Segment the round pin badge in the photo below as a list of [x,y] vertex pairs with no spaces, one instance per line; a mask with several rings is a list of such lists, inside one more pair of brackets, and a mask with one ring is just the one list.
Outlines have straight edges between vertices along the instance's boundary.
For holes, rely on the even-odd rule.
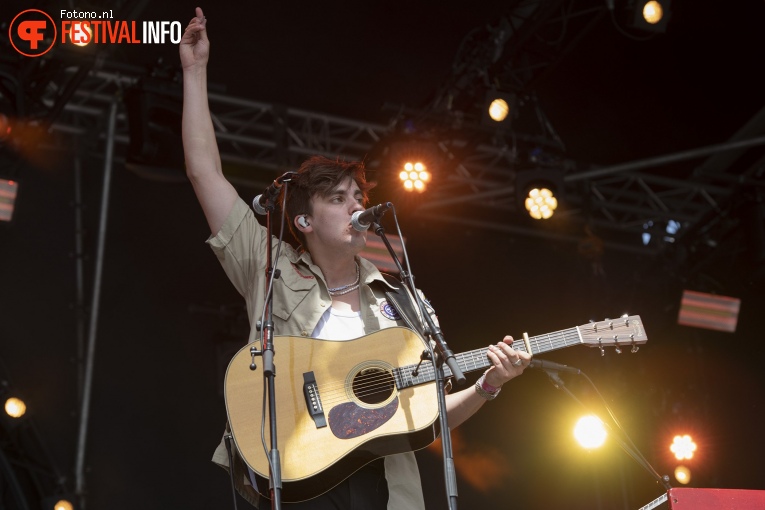
[[383,301],[380,306],[380,310],[382,315],[391,320],[401,320],[402,318],[397,309],[391,305],[388,301]]

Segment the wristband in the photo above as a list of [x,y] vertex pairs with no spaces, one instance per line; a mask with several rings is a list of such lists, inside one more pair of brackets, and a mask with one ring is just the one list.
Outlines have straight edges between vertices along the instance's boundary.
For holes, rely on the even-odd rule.
[[[475,389],[477,394],[486,400],[493,400],[500,392],[502,388],[495,388],[492,386],[485,383],[485,372],[478,380],[475,385]],[[489,388],[493,388],[494,391],[489,391]]]

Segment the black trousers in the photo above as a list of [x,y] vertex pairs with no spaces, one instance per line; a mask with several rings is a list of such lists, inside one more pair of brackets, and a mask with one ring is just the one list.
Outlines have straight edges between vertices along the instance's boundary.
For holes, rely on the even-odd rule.
[[[284,508],[290,510],[386,510],[389,494],[384,468],[384,459],[378,459],[365,466],[350,477],[332,489],[318,497],[310,500],[298,503],[282,503]],[[267,510],[270,506],[270,500],[261,497],[260,510]]]

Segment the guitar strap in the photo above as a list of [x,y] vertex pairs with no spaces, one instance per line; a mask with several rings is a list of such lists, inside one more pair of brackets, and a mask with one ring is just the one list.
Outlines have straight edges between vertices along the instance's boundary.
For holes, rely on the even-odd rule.
[[[385,293],[388,300],[396,309],[410,328],[419,334],[423,341],[428,341],[423,331],[419,315],[416,311],[409,293],[403,283],[396,276],[380,272],[384,278],[395,290],[386,289]],[[450,376],[445,384],[445,392],[450,393],[452,389],[452,380]],[[426,308],[430,308],[429,303],[425,303]]]
[[407,324],[409,328],[415,331],[425,340],[425,336],[422,327],[419,314],[416,311],[409,293],[403,283],[396,277],[390,274],[385,273],[381,273],[384,278],[395,290],[386,290],[385,293],[389,301],[399,313]]

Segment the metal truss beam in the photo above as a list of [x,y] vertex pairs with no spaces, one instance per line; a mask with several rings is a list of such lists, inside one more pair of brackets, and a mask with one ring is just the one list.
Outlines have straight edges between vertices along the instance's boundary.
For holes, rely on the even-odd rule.
[[[505,232],[511,222],[514,234],[565,240],[577,239],[587,226],[594,227],[614,249],[655,251],[655,247],[640,247],[640,235],[651,225],[654,230],[664,227],[669,220],[679,221],[686,231],[714,211],[722,211],[739,184],[762,184],[762,173],[757,165],[731,172],[729,160],[711,170],[708,164],[700,165],[706,172],[686,178],[672,178],[662,175],[664,167],[679,161],[710,156],[720,162],[721,154],[762,147],[765,142],[765,114],[760,113],[740,135],[748,137],[693,150],[609,167],[577,170],[581,165],[560,155],[542,155],[543,160],[531,161],[525,156],[532,147],[554,147],[555,141],[514,132],[498,135],[477,126],[464,125],[457,129],[443,130],[432,143],[439,158],[438,184],[419,207],[419,213],[450,219],[447,208],[459,203],[477,212],[469,220],[470,225]],[[258,188],[269,182],[276,171],[297,165],[307,156],[313,154],[364,160],[379,172],[385,171],[386,160],[380,156],[384,147],[401,138],[393,123],[388,126],[238,98],[212,92],[209,97],[213,120],[223,162],[242,168],[231,180],[238,184]],[[97,154],[105,139],[103,120],[114,97],[121,97],[128,88],[147,82],[145,77],[101,70],[90,70],[50,128],[55,135],[52,142],[61,149],[72,149],[71,137],[75,136],[80,147]],[[519,173],[542,168],[558,170],[562,175],[564,198],[559,217],[565,224],[565,235],[559,231],[554,235],[525,222],[516,197],[516,178]],[[130,139],[128,117],[124,104],[120,103],[114,137],[115,143],[122,147],[116,158],[123,157]],[[169,83],[159,89],[147,88],[150,92],[163,93],[180,101],[180,83]]]

